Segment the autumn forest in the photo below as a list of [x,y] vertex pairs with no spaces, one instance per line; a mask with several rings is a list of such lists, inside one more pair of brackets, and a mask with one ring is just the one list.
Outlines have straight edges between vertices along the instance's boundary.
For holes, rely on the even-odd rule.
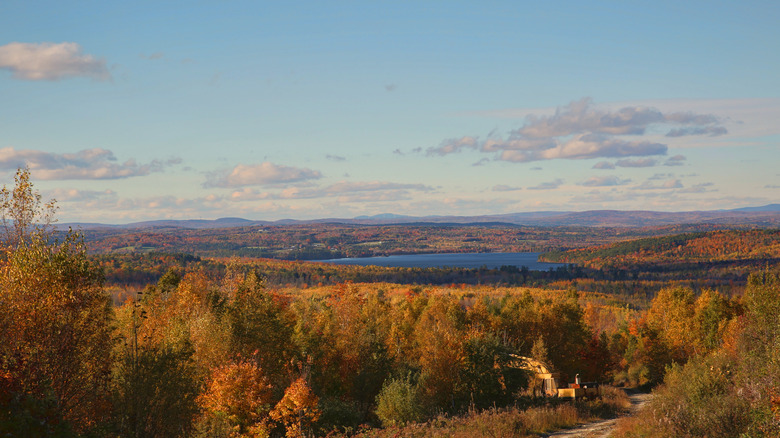
[[[0,192],[3,221],[0,255],[0,436],[117,437],[244,437],[539,436],[599,419],[619,417],[613,437],[722,436],[780,436],[780,230],[767,227],[701,224],[641,228],[525,227],[502,224],[413,224],[380,226],[319,224],[210,230],[164,229],[121,232],[106,230],[64,230],[56,228],[56,203],[42,201],[26,170],[18,171],[14,186]],[[541,260],[564,263],[560,268],[537,272],[508,265],[497,269],[346,267],[305,261],[315,258],[441,252],[497,252],[542,251]],[[567,381],[599,382],[599,396],[573,400],[541,396],[538,375],[516,364],[519,356],[543,363]],[[629,393],[652,392],[646,408],[629,416]]]

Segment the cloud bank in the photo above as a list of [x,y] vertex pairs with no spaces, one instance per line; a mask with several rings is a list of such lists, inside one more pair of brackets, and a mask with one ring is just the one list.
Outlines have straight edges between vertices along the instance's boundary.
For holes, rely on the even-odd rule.
[[429,192],[435,190],[431,187],[421,184],[384,182],[380,181],[356,182],[341,181],[324,187],[306,188],[293,187],[284,189],[277,193],[263,192],[248,188],[233,192],[230,196],[231,200],[238,201],[248,201],[272,199],[276,200],[283,199],[304,199],[337,197],[346,202],[369,202],[408,199],[411,191],[422,192]]
[[[479,150],[484,153],[494,153],[498,160],[513,162],[527,162],[544,160],[613,158],[624,159],[624,164],[635,163],[644,166],[657,164],[650,159],[625,161],[628,157],[649,157],[666,155],[668,147],[664,144],[635,138],[649,134],[662,134],[668,137],[677,137],[695,135],[719,136],[727,133],[719,118],[710,114],[697,114],[690,112],[662,112],[652,107],[634,106],[611,111],[594,108],[590,98],[584,98],[557,109],[553,115],[545,116],[530,115],[526,117],[524,126],[509,132],[505,137],[491,137],[484,141],[472,136],[445,140],[439,146],[426,149],[427,156],[441,156],[461,152],[467,149]],[[615,165],[601,162],[595,168],[608,169]]]
[[87,54],[83,54],[80,46],[76,43],[71,42],[55,43],[46,42],[42,43],[24,43],[14,42],[0,47],[0,69],[6,69],[12,72],[14,78],[24,80],[43,80],[54,81],[69,77],[88,77],[98,80],[107,80],[111,77],[104,60]]
[[0,148],[0,169],[7,170],[13,170],[24,167],[29,167],[35,178],[45,180],[59,180],[82,179],[88,180],[105,179],[120,179],[147,175],[154,172],[160,172],[167,166],[181,163],[181,158],[172,158],[164,161],[155,160],[147,164],[140,164],[133,160],[128,160],[123,163],[118,163],[112,151],[100,148],[87,149],[74,153],[59,154],[34,150],[17,150],[12,147]]
[[273,185],[278,184],[303,182],[321,178],[322,174],[318,171],[306,168],[298,168],[289,166],[279,165],[268,162],[252,165],[246,165],[240,164],[236,166],[231,170],[221,172],[217,172],[209,176],[208,180],[203,185],[204,187],[233,188],[257,185]]

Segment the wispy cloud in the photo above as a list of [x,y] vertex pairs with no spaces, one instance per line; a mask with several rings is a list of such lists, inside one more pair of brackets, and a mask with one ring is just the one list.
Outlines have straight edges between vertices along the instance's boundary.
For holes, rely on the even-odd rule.
[[640,190],[662,190],[681,189],[685,187],[679,179],[670,179],[665,181],[660,184],[651,183],[649,180],[637,186],[633,189]]
[[686,158],[685,156],[681,155],[676,155],[667,159],[664,163],[665,166],[681,166],[685,164]]
[[142,176],[161,171],[168,166],[181,163],[181,158],[171,158],[167,160],[155,160],[146,164],[140,164],[131,159],[119,164],[112,151],[100,148],[87,149],[74,153],[59,154],[34,150],[17,150],[11,147],[0,148],[0,169],[7,170],[13,170],[23,167],[29,167],[34,177],[42,180],[97,179],[119,179],[137,176]]
[[648,178],[648,180],[656,181],[661,180],[673,178],[675,177],[675,173],[656,173]]
[[141,54],[140,57],[144,59],[151,60],[159,60],[164,58],[164,54],[161,52],[155,52],[153,53],[148,55],[144,54]]
[[702,183],[696,184],[691,187],[681,189],[678,193],[700,193],[717,192],[717,189],[712,189],[715,183],[708,182],[706,183]]
[[657,164],[657,160],[649,158],[643,158],[639,159],[626,159],[618,160],[615,164],[615,166],[620,167],[637,168],[648,167],[652,167]]
[[469,136],[458,139],[449,139],[442,142],[439,146],[426,149],[426,155],[431,156],[437,155],[442,156],[454,153],[460,152],[465,149],[476,149],[480,146],[477,137],[467,137]]
[[522,190],[522,187],[517,187],[505,185],[501,184],[502,185],[497,185],[493,186],[491,190],[495,192],[500,192],[517,191]]
[[421,191],[431,191],[434,189],[429,186],[421,184],[412,184],[374,181],[368,182],[348,182],[342,181],[329,186],[324,189],[325,192],[333,194],[339,194],[349,192],[369,192],[391,190],[407,190],[409,189]]
[[289,187],[278,192],[260,191],[248,188],[233,192],[230,196],[231,201],[252,201],[269,199],[273,200],[286,199],[305,199],[338,197],[347,202],[372,202],[405,199],[409,199],[409,193],[413,191],[420,192],[427,192],[434,191],[433,187],[421,184],[411,184],[376,181],[358,182],[350,182],[342,181],[323,187]]
[[322,177],[321,172],[306,168],[298,168],[289,166],[279,165],[269,162],[262,163],[253,165],[245,165],[241,164],[236,166],[231,170],[222,171],[211,174],[203,185],[205,187],[231,188],[258,185],[270,185],[301,182],[318,179]]
[[46,198],[51,198],[55,199],[59,202],[86,202],[105,199],[116,199],[117,195],[115,191],[109,190],[100,191],[58,188],[46,193]]
[[606,161],[602,161],[597,163],[591,168],[595,169],[599,169],[606,170],[615,169],[615,165],[612,163]]
[[25,43],[13,42],[0,47],[0,68],[11,71],[15,79],[30,80],[46,80],[53,81],[69,77],[88,77],[98,80],[108,80],[111,76],[108,70],[104,59],[82,53],[81,47],[76,43],[71,42],[55,43],[48,42],[40,43]]
[[595,177],[591,177],[580,185],[590,187],[616,186],[623,185],[630,183],[632,181],[629,179],[622,179],[618,177],[614,176],[599,176]]
[[529,190],[552,190],[556,189],[565,182],[561,179],[556,179],[556,180],[548,182],[541,183],[537,185],[532,187],[528,187]]
[[701,127],[694,127],[678,128],[670,130],[666,135],[668,137],[679,137],[691,135],[706,135],[713,137],[727,134],[728,130],[724,127],[720,126],[705,126]]

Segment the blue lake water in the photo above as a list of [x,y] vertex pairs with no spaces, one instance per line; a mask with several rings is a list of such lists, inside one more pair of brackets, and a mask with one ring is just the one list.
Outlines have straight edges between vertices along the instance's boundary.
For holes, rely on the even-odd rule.
[[425,268],[440,267],[479,268],[484,266],[494,269],[503,266],[513,266],[520,267],[525,266],[531,270],[547,270],[564,265],[559,263],[547,263],[538,261],[539,253],[529,252],[525,253],[471,253],[397,255],[378,257],[354,258],[346,258],[314,261],[327,263],[365,266],[370,265],[386,267],[410,267]]

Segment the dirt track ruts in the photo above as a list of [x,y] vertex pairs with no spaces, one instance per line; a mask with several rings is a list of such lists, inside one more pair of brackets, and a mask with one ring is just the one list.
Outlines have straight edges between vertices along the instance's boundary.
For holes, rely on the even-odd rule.
[[[544,436],[551,438],[573,438],[577,437],[588,438],[607,438],[612,432],[617,422],[617,418],[604,420],[583,424],[573,428],[560,431]],[[635,413],[650,400],[652,394],[644,393],[628,394],[631,402],[630,416]]]

